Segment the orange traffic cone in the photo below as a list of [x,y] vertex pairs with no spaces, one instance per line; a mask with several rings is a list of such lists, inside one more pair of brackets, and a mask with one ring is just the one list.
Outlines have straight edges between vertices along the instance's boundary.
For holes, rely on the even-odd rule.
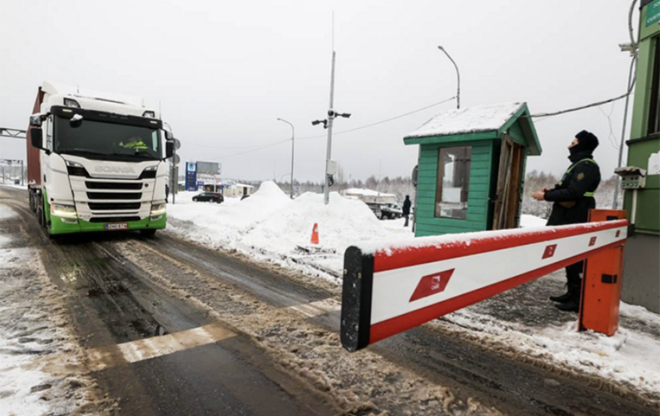
[[319,244],[319,243],[318,224],[316,222],[313,227],[311,238],[311,244]]

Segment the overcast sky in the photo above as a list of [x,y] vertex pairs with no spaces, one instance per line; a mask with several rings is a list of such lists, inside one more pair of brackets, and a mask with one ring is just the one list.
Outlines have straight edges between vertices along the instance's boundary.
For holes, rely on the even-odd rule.
[[[26,129],[37,89],[45,79],[86,88],[145,97],[147,105],[162,106],[163,118],[182,142],[181,160],[219,161],[223,167],[223,176],[255,180],[278,178],[290,172],[291,142],[247,152],[291,137],[291,127],[275,119],[285,118],[296,126],[296,179],[322,181],[326,148],[325,130],[309,122],[324,117],[328,108],[332,41],[332,11],[335,15],[335,49],[337,53],[335,109],[352,113],[352,118],[336,120],[335,132],[374,123],[440,102],[455,95],[456,77],[452,64],[436,47],[442,44],[461,68],[461,107],[525,100],[533,113],[559,110],[620,95],[626,88],[630,59],[617,45],[627,41],[628,1],[576,0],[532,1],[528,0],[338,1],[83,1],[0,0],[0,127]],[[437,113],[454,108],[453,101],[378,126],[335,136],[332,155],[352,178],[409,175],[416,162],[417,146],[404,146],[402,138]],[[528,160],[528,168],[561,173],[568,166],[566,147],[577,132],[585,128],[595,133],[602,142],[595,155],[606,178],[614,170],[618,152],[609,141],[620,141],[624,100],[601,107],[537,121],[536,128],[545,152]],[[24,141],[0,138],[0,158],[24,158]]]

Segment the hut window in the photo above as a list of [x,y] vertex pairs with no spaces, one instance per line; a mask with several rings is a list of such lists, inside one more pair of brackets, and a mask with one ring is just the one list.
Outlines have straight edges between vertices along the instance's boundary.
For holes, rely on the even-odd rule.
[[442,217],[460,219],[466,219],[468,204],[468,189],[470,173],[471,150],[471,146],[459,147],[443,148],[439,149],[439,155],[437,179],[437,186],[435,202],[435,217]]

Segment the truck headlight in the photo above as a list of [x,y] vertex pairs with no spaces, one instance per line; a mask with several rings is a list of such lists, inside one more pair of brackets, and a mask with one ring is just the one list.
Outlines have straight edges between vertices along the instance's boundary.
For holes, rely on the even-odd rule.
[[51,214],[59,217],[70,218],[77,218],[77,214],[75,206],[68,205],[54,204],[50,204],[50,210]]
[[165,214],[166,210],[166,206],[165,202],[160,204],[152,204],[151,209],[151,216],[156,216]]

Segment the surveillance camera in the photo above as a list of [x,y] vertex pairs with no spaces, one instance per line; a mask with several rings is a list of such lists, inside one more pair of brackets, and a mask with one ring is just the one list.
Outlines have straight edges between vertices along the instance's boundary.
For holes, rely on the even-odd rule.
[[332,110],[328,110],[328,116],[330,117],[332,117],[337,114]]
[[319,124],[322,123],[318,120],[313,121],[311,122],[314,126]]
[[351,113],[344,113],[340,116],[347,118],[350,118],[351,117]]

